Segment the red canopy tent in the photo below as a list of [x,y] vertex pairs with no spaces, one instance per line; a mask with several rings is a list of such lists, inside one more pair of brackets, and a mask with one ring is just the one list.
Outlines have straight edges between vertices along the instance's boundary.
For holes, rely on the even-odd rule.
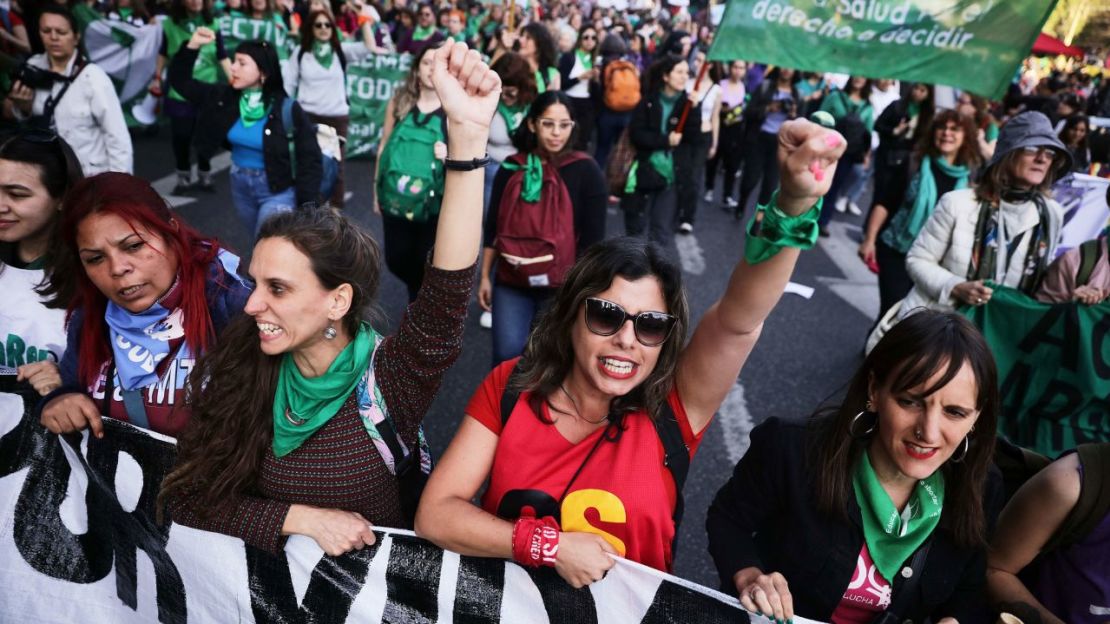
[[1081,48],[1074,46],[1068,46],[1058,39],[1044,33],[1040,33],[1032,48],[1032,54],[1049,55],[1065,55],[1079,58],[1083,58],[1084,53]]

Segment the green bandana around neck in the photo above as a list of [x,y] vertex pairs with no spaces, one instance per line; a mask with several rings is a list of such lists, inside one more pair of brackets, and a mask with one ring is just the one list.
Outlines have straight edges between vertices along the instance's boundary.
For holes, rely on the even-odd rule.
[[593,55],[590,53],[577,48],[575,51],[578,59],[582,65],[587,71],[592,69],[594,64],[593,59]]
[[520,126],[528,110],[528,105],[524,104],[519,104],[509,107],[499,100],[497,108],[497,111],[504,119],[510,135]]
[[314,42],[312,53],[317,62],[325,69],[330,69],[334,58],[334,49],[329,41],[320,41],[318,40]]
[[893,582],[901,567],[933,532],[939,523],[943,505],[945,486],[944,476],[939,469],[927,478],[918,482],[903,512],[899,513],[875,473],[867,452],[864,452],[857,463],[853,480],[853,486],[856,498],[861,510],[865,542],[877,569],[887,581]]
[[884,234],[884,241],[892,247],[902,253],[907,253],[923,227],[933,213],[939,199],[937,186],[933,171],[934,165],[946,175],[955,179],[955,190],[967,188],[971,169],[966,166],[950,164],[943,158],[934,158],[926,154],[922,160],[917,176],[911,181],[910,190],[906,199],[912,198],[912,202],[904,206],[895,216]]
[[266,110],[263,100],[263,90],[259,87],[245,89],[241,92],[239,104],[240,117],[244,127],[250,128],[256,123],[262,120],[266,115]]
[[423,41],[433,36],[438,31],[434,25],[427,27],[423,27],[416,25],[411,38],[415,41]]
[[540,158],[533,153],[529,153],[523,166],[506,159],[501,166],[511,171],[523,171],[522,189],[521,196],[526,203],[537,203],[541,196],[543,180],[543,164]]
[[275,457],[282,457],[296,449],[335,415],[353,391],[366,371],[375,348],[381,337],[369,324],[363,323],[353,341],[343,349],[324,374],[314,378],[305,378],[295,364],[292,354],[286,352],[281,363],[273,406],[274,432],[272,448]]

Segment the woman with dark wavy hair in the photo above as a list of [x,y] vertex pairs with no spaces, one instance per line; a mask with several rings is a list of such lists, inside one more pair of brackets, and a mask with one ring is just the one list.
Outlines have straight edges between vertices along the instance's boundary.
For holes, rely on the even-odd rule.
[[751,445],[713,501],[707,516],[709,547],[725,591],[740,597],[742,607],[780,621],[798,616],[837,623],[845,622],[900,621],[968,622],[983,604],[986,564],[986,534],[1002,505],[1001,476],[991,469],[1000,404],[996,366],[986,341],[975,327],[959,314],[925,311],[900,322],[881,340],[856,372],[840,406],[817,413],[808,423],[790,423],[772,417],[751,431]]
[[330,556],[375,543],[371,525],[410,527],[424,472],[430,469],[430,458],[419,427],[443,377],[459,353],[480,238],[483,155],[500,88],[499,78],[464,43],[453,43],[432,52],[431,76],[450,128],[446,155],[455,168],[447,173],[440,224],[418,297],[409,307],[397,335],[383,338],[368,322],[381,275],[378,247],[369,233],[327,208],[282,213],[264,224],[248,270],[258,286],[244,308],[247,315],[234,322],[213,352],[199,362],[192,387],[195,421],[180,440],[176,467],[163,483],[159,509],[168,508],[175,522],[237,537],[261,549],[278,553],[289,534],[309,535]]
[[[678,483],[666,465],[660,433],[688,459],[730,389],[757,340],[763,323],[780,298],[798,257],[798,247],[807,248],[816,242],[819,205],[844,144],[841,136],[802,119],[784,126],[779,137],[783,184],[772,205],[761,211],[762,221],[749,231],[744,260],[735,267],[723,297],[706,312],[687,344],[690,316],[678,266],[660,246],[625,237],[598,243],[586,251],[569,273],[530,337],[522,358],[498,365],[473,396],[459,430],[427,486],[416,521],[416,532],[447,548],[466,555],[511,558],[529,567],[550,566],[576,588],[600,579],[617,554],[664,571],[672,569],[676,514],[681,514]],[[798,236],[794,243],[771,242],[776,232],[789,230]],[[585,510],[597,509],[605,526],[591,525]],[[470,502],[488,479],[480,507]]]
[[78,182],[66,195],[50,268],[50,283],[44,293],[52,306],[65,307],[68,315],[67,347],[60,366],[63,385],[43,398],[39,406],[42,424],[56,434],[89,428],[97,437],[103,435],[102,414],[171,436],[178,436],[190,419],[184,391],[196,358],[208,350],[229,320],[241,311],[250,289],[235,275],[239,259],[174,216],[163,199],[147,182],[125,173],[104,173]]

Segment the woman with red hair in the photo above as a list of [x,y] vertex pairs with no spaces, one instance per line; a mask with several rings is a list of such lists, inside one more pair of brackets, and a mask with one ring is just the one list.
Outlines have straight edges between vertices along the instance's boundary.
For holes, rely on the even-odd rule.
[[235,273],[239,259],[171,214],[169,208],[149,183],[128,174],[104,173],[79,182],[67,195],[60,220],[52,275],[47,293],[53,304],[67,308],[68,346],[60,364],[63,386],[44,397],[40,404],[42,424],[56,434],[89,428],[95,436],[103,436],[102,414],[175,437],[189,421],[183,394],[195,359],[207,349],[229,319],[241,312],[251,290]]

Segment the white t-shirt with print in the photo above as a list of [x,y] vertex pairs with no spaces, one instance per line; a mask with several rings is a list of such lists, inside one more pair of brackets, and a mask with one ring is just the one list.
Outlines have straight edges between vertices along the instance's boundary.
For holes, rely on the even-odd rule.
[[0,375],[14,375],[18,366],[47,359],[59,363],[66,347],[65,310],[48,309],[34,290],[43,280],[43,270],[20,269],[0,263],[0,291],[3,295],[3,302],[0,306]]

